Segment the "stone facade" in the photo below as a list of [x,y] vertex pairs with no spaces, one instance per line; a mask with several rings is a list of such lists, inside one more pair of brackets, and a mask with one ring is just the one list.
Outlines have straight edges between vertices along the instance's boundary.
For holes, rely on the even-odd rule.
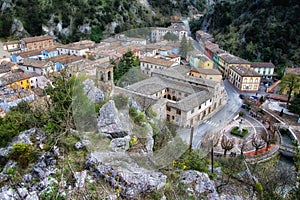
[[154,70],[151,75],[152,77],[129,86],[125,88],[127,91],[131,91],[131,93],[141,94],[146,96],[155,100],[155,103],[152,104],[152,109],[157,112],[161,119],[165,119],[181,127],[191,127],[199,124],[209,115],[216,111],[227,102],[226,93],[223,84],[210,80],[202,79],[204,78],[191,77],[185,74],[179,73],[182,71],[186,71],[178,68],[170,68],[166,70]]

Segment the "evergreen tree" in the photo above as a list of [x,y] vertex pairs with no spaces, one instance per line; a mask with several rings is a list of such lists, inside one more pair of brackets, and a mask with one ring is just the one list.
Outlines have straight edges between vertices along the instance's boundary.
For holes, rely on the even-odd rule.
[[298,95],[295,95],[294,99],[288,107],[289,110],[294,113],[300,115],[300,94],[296,94]]
[[139,66],[139,62],[138,58],[134,55],[132,51],[127,51],[122,57],[119,63],[114,68],[114,78],[115,84],[117,84],[120,78],[127,73],[130,69],[134,67],[138,67]]
[[187,41],[187,39],[184,35],[180,44],[179,51],[179,52],[181,56],[181,57],[186,58],[189,51],[193,50],[192,40],[191,42],[191,40]]

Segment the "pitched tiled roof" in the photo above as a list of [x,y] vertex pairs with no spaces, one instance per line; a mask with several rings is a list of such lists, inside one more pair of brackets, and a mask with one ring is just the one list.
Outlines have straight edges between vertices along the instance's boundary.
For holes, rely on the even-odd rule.
[[240,75],[244,77],[244,76],[248,76],[253,77],[261,76],[260,74],[255,71],[251,68],[244,66],[233,66],[235,67],[231,67],[231,69]]
[[151,63],[149,64],[159,65],[167,67],[170,67],[174,65],[175,63],[175,62],[162,59],[150,57],[145,57],[141,59],[140,58],[140,62]]
[[12,72],[8,74],[6,74],[6,75],[2,77],[2,84],[5,85],[6,85],[19,81],[33,77],[41,76],[34,72]]
[[22,52],[16,54],[17,56],[21,56],[23,58],[27,58],[32,56],[41,55],[41,50],[34,50],[30,51]]
[[222,58],[226,63],[233,64],[251,64],[250,62],[246,60],[233,55],[228,53],[222,53],[218,55],[221,59]]
[[271,62],[252,62],[251,65],[252,67],[257,68],[275,68],[275,65]]
[[202,74],[211,75],[222,75],[222,74],[219,70],[215,69],[210,69],[198,68],[194,67],[190,70],[193,72],[197,72]]
[[48,35],[43,35],[41,36],[29,37],[21,39],[26,43],[29,43],[42,41],[47,40],[53,40],[53,37],[52,37]]
[[4,61],[2,63],[1,61],[0,68],[0,73],[5,73],[11,71],[11,67],[15,65],[15,64],[10,62]]
[[288,74],[293,74],[300,75],[300,68],[286,68],[285,73]]
[[46,66],[48,62],[43,61],[39,60],[37,60],[33,59],[28,58],[24,59],[22,64],[20,65],[25,66],[29,66],[37,68],[41,68],[41,69],[45,67]]
[[81,60],[85,60],[81,57],[72,55],[62,55],[58,56],[46,59],[47,61],[51,61],[55,63],[56,62],[60,62],[62,64],[67,64]]

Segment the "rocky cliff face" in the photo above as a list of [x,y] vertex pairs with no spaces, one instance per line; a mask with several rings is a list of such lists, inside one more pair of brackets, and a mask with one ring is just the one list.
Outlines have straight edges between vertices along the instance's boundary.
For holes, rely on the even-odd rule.
[[112,1],[100,0],[76,0],[71,2],[67,1],[59,1],[37,0],[39,1],[31,0],[26,1],[19,0],[15,1],[7,0],[0,3],[1,12],[0,17],[1,21],[5,20],[6,24],[0,24],[0,37],[7,37],[11,35],[18,37],[29,35],[40,35],[45,32],[56,37],[63,42],[69,42],[78,40],[81,38],[88,38],[91,33],[93,28],[99,27],[104,34],[116,33],[133,28],[146,26],[150,26],[156,23],[160,23],[160,19],[153,19],[154,14],[149,7],[137,0],[116,0]]

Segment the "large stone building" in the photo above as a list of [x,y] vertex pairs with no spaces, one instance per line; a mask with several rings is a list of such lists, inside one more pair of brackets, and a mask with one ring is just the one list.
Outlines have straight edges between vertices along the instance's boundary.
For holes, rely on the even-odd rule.
[[152,71],[156,69],[166,69],[170,67],[178,65],[178,63],[173,61],[168,60],[159,58],[147,57],[143,57],[145,58],[140,59],[140,68],[143,73],[150,76]]
[[160,27],[154,28],[156,29],[151,30],[151,42],[157,42],[165,39],[164,38],[164,37],[168,32],[174,34],[178,37],[179,40],[182,40],[183,37],[187,37],[188,36],[187,33],[188,33],[186,29],[184,24],[182,23],[178,22],[176,23],[172,23],[171,26],[170,26],[166,28]]
[[127,93],[131,93],[135,96],[143,96],[153,101],[152,107],[155,112],[157,112],[159,117],[182,127],[192,127],[201,123],[205,118],[218,110],[227,102],[226,92],[224,86],[220,83],[214,81],[201,78],[193,77],[186,75],[187,71],[177,66],[166,70],[154,70],[151,77],[147,79],[126,87]]
[[25,51],[40,50],[44,48],[51,48],[54,46],[53,37],[52,37],[48,35],[43,35],[41,36],[29,37],[21,39],[20,41],[20,45],[21,51]]

